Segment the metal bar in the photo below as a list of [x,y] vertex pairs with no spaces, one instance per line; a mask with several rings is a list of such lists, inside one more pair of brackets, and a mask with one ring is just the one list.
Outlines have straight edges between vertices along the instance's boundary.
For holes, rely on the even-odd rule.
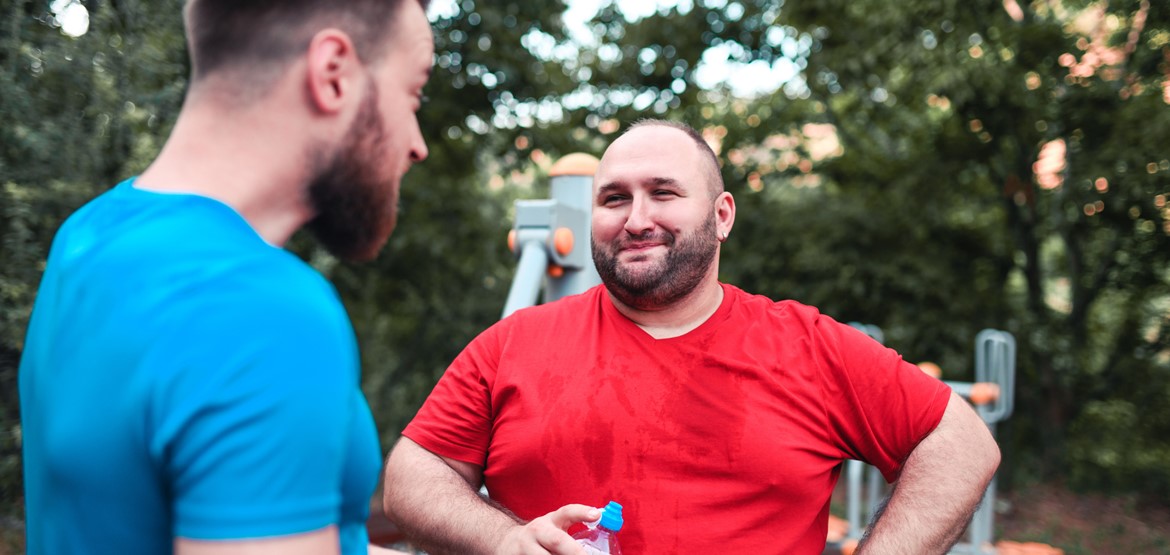
[[535,305],[541,289],[542,283],[548,264],[548,255],[545,247],[540,241],[528,241],[521,246],[521,254],[516,271],[501,318],[505,318],[519,309]]
[[863,523],[861,517],[861,499],[862,485],[865,463],[855,460],[847,460],[846,464],[847,496],[847,519],[850,526],[846,537],[852,539],[860,539],[862,535]]
[[877,468],[872,466],[868,466],[867,471],[867,500],[866,507],[867,511],[865,517],[867,523],[872,521],[880,505],[885,497],[884,487],[886,483],[885,479]]

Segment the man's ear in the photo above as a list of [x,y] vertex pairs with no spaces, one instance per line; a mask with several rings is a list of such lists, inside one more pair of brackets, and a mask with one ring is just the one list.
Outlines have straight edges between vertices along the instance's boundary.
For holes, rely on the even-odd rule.
[[341,110],[355,93],[357,81],[359,77],[360,62],[353,44],[347,34],[337,29],[324,29],[314,35],[308,47],[306,77],[310,101],[317,110],[326,113],[335,113]]
[[717,197],[715,204],[715,210],[717,230],[723,235],[729,235],[734,224],[736,208],[734,199],[730,192],[724,191]]

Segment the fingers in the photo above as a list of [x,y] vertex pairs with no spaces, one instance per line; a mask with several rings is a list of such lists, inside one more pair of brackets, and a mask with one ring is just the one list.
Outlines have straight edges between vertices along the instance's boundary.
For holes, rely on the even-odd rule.
[[579,504],[570,504],[562,507],[545,516],[551,520],[552,524],[563,530],[574,524],[582,522],[597,520],[600,518],[601,514],[597,508]]
[[552,555],[578,555],[582,553],[582,548],[565,532],[571,525],[581,522],[599,519],[601,515],[598,509],[584,505],[576,504],[570,504],[562,507],[529,523],[533,527],[538,543]]
[[495,555],[581,555],[581,549],[571,537],[563,530],[552,525],[551,521],[545,517],[541,517],[521,526],[517,526],[508,533],[497,550]]
[[513,529],[505,537],[497,553],[501,555],[581,555],[583,550],[566,531],[572,524],[600,519],[600,511],[595,508],[578,504],[567,505]]

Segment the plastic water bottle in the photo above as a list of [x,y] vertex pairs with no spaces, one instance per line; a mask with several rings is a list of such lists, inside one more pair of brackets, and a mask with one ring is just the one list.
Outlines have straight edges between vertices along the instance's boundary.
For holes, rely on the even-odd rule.
[[621,555],[621,550],[615,534],[623,527],[622,506],[616,502],[610,501],[601,511],[601,518],[595,523],[586,523],[587,529],[572,536],[579,544],[583,546],[587,555]]

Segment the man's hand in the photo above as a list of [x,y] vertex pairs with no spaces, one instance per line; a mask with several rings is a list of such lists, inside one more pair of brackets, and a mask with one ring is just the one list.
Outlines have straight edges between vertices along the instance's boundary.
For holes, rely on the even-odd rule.
[[582,555],[583,550],[566,531],[572,525],[579,522],[594,521],[601,517],[599,509],[578,504],[570,504],[522,525],[518,525],[506,534],[496,551],[496,555]]
[[526,523],[503,508],[478,495],[477,490],[482,483],[482,467],[436,455],[404,436],[391,452],[386,465],[383,504],[384,512],[412,542],[430,553],[446,555],[583,555],[583,551],[566,532],[573,523],[600,519],[600,510],[585,505],[570,504]]

